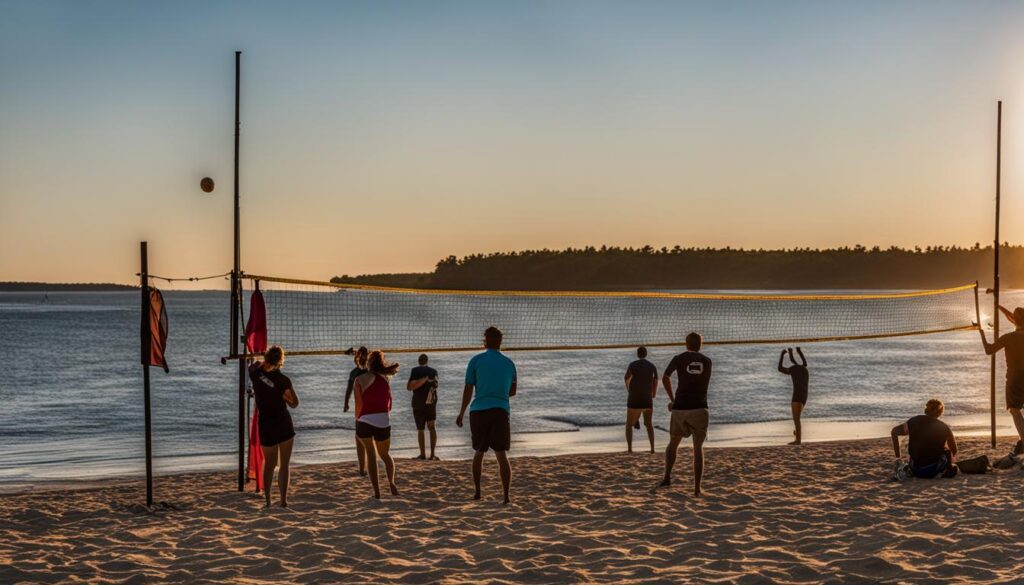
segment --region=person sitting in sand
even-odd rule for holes
[[[633,429],[642,414],[650,445],[650,452],[655,453],[654,431],[652,419],[653,409],[653,399],[656,395],[658,386],[658,374],[657,369],[647,358],[647,348],[642,346],[636,350],[637,359],[629,364],[624,379],[627,392],[627,408],[625,432],[628,452],[632,452]]]
[[[893,427],[891,434],[894,451],[896,456],[897,478],[899,478],[901,470],[905,469],[902,461],[899,436],[909,435],[908,449],[909,469],[914,477],[931,479],[941,475],[946,478],[956,476],[958,469],[956,464],[957,446],[953,432],[945,423],[939,420],[944,411],[944,404],[939,399],[932,399],[927,402],[924,415],[918,415],[911,418],[904,423]]]
[[[361,442],[366,453],[368,469],[375,498],[380,500],[380,494],[377,459],[378,455],[385,465],[387,478],[392,495],[399,495],[395,479],[396,471],[394,461],[389,452],[390,444],[390,415],[392,400],[389,380],[399,369],[398,363],[387,364],[384,355],[380,350],[374,350],[368,354],[366,365],[368,371],[356,378],[354,385],[356,416],[356,434]]]
[[[456,420],[456,425],[462,428],[466,408],[470,408],[471,439],[474,451],[472,470],[475,487],[474,499],[479,500],[481,496],[482,459],[489,449],[494,449],[503,486],[505,505],[510,502],[511,467],[507,455],[511,445],[510,414],[510,398],[517,394],[517,374],[514,362],[499,351],[504,336],[497,327],[489,327],[484,333],[485,352],[475,355],[467,366],[464,391],[460,412]]]
[[[1018,434],[1018,440],[1013,451],[1014,455],[1024,454],[1024,415],[1021,410],[1024,406],[1024,308],[1017,307],[1012,313],[1000,305],[999,308],[1015,326],[1015,330],[1002,335],[990,345],[987,340],[984,328],[979,325],[979,331],[986,355],[992,355],[1002,349],[1006,351],[1006,372],[1005,395],[1006,407],[1011,415]]]
[[[793,392],[791,400],[791,409],[795,427],[794,434],[795,440],[788,444],[800,446],[802,438],[801,415],[808,398],[809,374],[806,359],[800,347],[796,349],[801,361],[799,365],[794,358],[793,347],[782,351],[779,357],[778,371],[791,377],[793,386]],[[784,368],[783,363],[788,351],[790,366]]]
[[[354,359],[355,367],[350,371],[347,383],[344,404],[344,412],[348,412],[350,408],[350,399],[352,395],[356,378],[366,373],[366,362],[368,354],[368,349],[364,346],[360,346],[354,355]],[[363,445],[358,436],[356,436],[355,440],[359,473],[362,477],[366,475],[366,452]]]
[[[271,346],[264,354],[263,362],[258,361],[249,366],[249,375],[252,382],[256,405],[260,415],[258,419],[258,432],[264,459],[263,480],[266,509],[271,507],[271,489],[275,468],[280,465],[278,480],[281,507],[287,507],[287,495],[290,476],[289,465],[295,434],[291,417],[288,408],[297,408],[299,401],[289,378],[280,371],[284,361],[284,350],[279,346]]]
[[[427,354],[421,354],[418,359],[418,366],[412,369],[407,384],[407,390],[412,392],[412,410],[417,431],[420,453],[417,459],[426,460],[424,431],[428,428],[430,437],[430,460],[438,460],[435,454],[435,449],[437,441],[437,434],[435,429],[438,374],[434,368],[427,366],[428,358]]]
[[[676,458],[678,445],[683,438],[692,436],[694,455],[694,495],[700,497],[704,464],[703,445],[706,439],[709,423],[707,395],[712,369],[712,361],[701,353],[702,338],[698,333],[692,332],[686,336],[686,351],[674,357],[664,372],[662,383],[669,398],[669,409],[672,413],[670,427],[670,440],[666,449],[664,478],[659,487],[671,486],[671,474]],[[671,375],[678,374],[678,391],[673,395]]]

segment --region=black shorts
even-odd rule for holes
[[[390,439],[390,426],[382,428],[360,421],[356,421],[356,436],[361,439],[373,438],[373,440],[380,442],[385,441]]]
[[[1007,409],[1011,408],[1020,409],[1024,408],[1024,385],[1019,384],[1007,385],[1005,391],[1006,405]]]
[[[289,418],[275,421],[265,421],[259,418],[258,433],[261,446],[271,447],[293,438],[295,434],[290,416]]]
[[[417,430],[424,430],[427,422],[432,422],[436,421],[436,404],[429,404],[431,405],[417,406],[413,406],[413,414]]]
[[[489,448],[498,451],[510,451],[511,435],[509,417],[509,413],[502,408],[492,408],[484,410],[470,412],[470,423],[473,449],[478,452],[486,452]]]
[[[794,392],[792,396],[791,402],[799,403],[805,406],[809,395],[805,392],[801,393],[802,392]]]

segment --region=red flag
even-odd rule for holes
[[[249,353],[261,353],[267,350],[267,330],[266,311],[264,298],[257,285],[251,296],[249,317],[245,328],[246,342],[246,348]]]
[[[258,287],[258,280],[256,287],[251,296],[249,317],[245,329],[246,348],[248,353],[261,353],[267,350],[267,336],[266,313],[264,298]],[[264,490],[262,470],[263,472],[264,460],[258,430],[258,409],[254,407],[249,432],[248,480],[256,480],[257,491]]]
[[[168,319],[162,294],[158,289],[149,287],[149,314],[143,316],[143,347],[145,348],[147,334],[148,332],[149,352],[147,357],[145,349],[143,350],[142,363],[148,365],[162,367],[165,372],[169,372],[165,356],[166,341],[168,332]]]

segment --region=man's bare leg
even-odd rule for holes
[[[633,426],[636,420],[634,417],[634,409],[627,409],[627,412],[625,428],[625,434],[627,445],[627,452],[632,453]]]
[[[280,497],[280,503],[282,507],[287,507],[287,495],[289,486],[290,476],[289,464],[294,442],[294,437],[282,443],[278,447],[280,463],[280,469],[278,473],[278,481]]]
[[[665,474],[660,486],[666,487],[671,485],[671,476],[677,455],[677,448],[683,437],[676,435],[672,435],[666,448],[665,457]]]
[[[418,445],[420,450],[420,454],[418,459],[426,459],[425,448],[425,434],[423,429],[417,429],[417,435]]]
[[[511,467],[507,456],[507,452],[503,451],[495,451],[495,455],[499,465],[499,470],[503,487],[504,495],[504,504],[510,503],[510,499],[509,495],[511,479]]]
[[[655,454],[655,445],[653,421],[652,422],[653,414],[653,409],[645,409],[643,412],[644,424],[646,428],[650,446],[650,452]]]
[[[475,489],[474,500],[481,500],[481,485],[482,463],[485,452],[481,451],[475,451],[472,464],[472,470]]]
[[[693,435],[694,462],[694,495],[699,498],[703,492],[701,490],[704,467],[704,453],[703,448],[704,438]]]
[[[1008,409],[1008,410],[1012,418],[1020,439],[1024,440],[1024,416],[1021,409],[1013,408]]]
[[[359,468],[359,474],[362,476],[366,476],[366,450],[362,441],[356,436],[355,440],[356,444],[357,456]]]
[[[277,465],[278,455],[278,445],[270,446],[262,445],[262,449],[264,456],[263,479],[265,502],[265,508],[271,508],[271,489],[275,469]]]
[[[433,460],[437,459],[435,452],[437,440],[437,434],[434,421],[428,421],[426,424],[429,431],[430,439],[430,459]]]
[[[795,428],[794,434],[795,440],[789,444],[796,445],[800,445],[802,438],[801,415],[804,405],[799,402],[792,402],[791,407]]]

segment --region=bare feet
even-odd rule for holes
[[[480,490],[476,490],[474,496],[474,500],[480,500],[481,498],[481,494]]]
[[[700,489],[698,487],[694,492],[694,497],[700,498],[701,496],[702,498],[702,493]]]
[[[415,460],[426,460],[426,458],[425,454],[421,454],[416,457],[412,458]]]
[[[434,455],[431,455],[430,460],[435,461],[440,461],[440,458]]]
[[[363,477],[365,477],[368,475],[366,470],[364,469],[360,469],[359,471],[359,475]]]
[[[399,495],[399,492],[396,484],[392,483],[391,482],[390,487],[391,494],[395,496]]]
[[[657,485],[656,488],[670,487],[671,485],[671,479],[667,477],[662,480],[662,482]]]
[[[507,505],[510,504],[510,499],[508,495],[506,494],[504,498],[503,505]]]
[[[799,445],[802,443],[798,440],[796,440],[789,442],[788,445]]]

